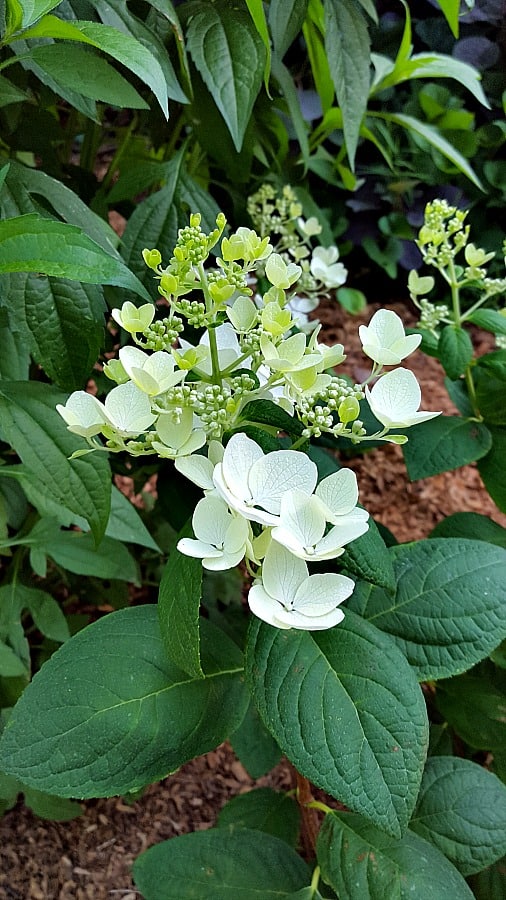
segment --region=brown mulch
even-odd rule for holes
[[[183,833],[212,827],[221,807],[233,796],[259,785],[287,789],[294,788],[292,770],[284,761],[272,773],[254,783],[226,743],[214,751],[183,766],[178,773],[147,789],[142,798],[130,805],[117,798],[86,802],[81,818],[65,823],[48,822],[37,818],[20,805],[6,814],[0,822],[0,900],[133,900],[141,896],[134,888],[130,873],[131,863],[140,852],[155,843]],[[474,464],[412,484],[408,481],[400,447],[387,444],[349,462],[358,476],[361,503],[402,542],[425,537],[442,518],[456,511],[472,511],[485,514],[506,527],[506,516],[500,514],[484,489]],[[357,382],[365,377],[368,370],[357,339],[357,325],[371,317],[371,307],[364,316],[351,318],[333,303],[322,304],[319,311],[327,343],[343,342],[349,357],[343,367]],[[442,369],[437,361],[416,353],[406,363],[416,374],[421,384],[424,409],[441,410],[448,414],[455,412],[444,390]],[[487,336],[479,335],[476,344],[479,354],[493,348]],[[409,324],[414,324],[414,316],[394,306]]]

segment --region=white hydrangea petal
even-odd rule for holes
[[[214,546],[223,547],[231,520],[231,515],[225,503],[218,497],[214,495],[208,495],[199,501],[196,506],[192,519],[192,525],[196,538],[201,541]]]
[[[316,553],[320,559],[327,558],[332,558],[334,549],[338,549],[355,540],[362,535],[368,530],[368,513],[364,510],[356,509],[357,515],[351,514],[343,518],[343,521],[333,526],[316,547]],[[327,554],[332,554],[332,556],[327,556]]]
[[[266,592],[262,584],[259,583],[252,586],[248,593],[248,604],[251,611],[257,617],[271,626],[287,630],[291,625],[279,620],[277,615],[281,612],[282,608],[278,602]]]
[[[204,568],[213,571],[221,571],[234,568],[240,563],[244,556],[244,548],[239,551],[233,553],[221,552],[219,556],[211,556],[204,558],[202,563]]]
[[[297,363],[304,354],[306,347],[306,336],[302,333],[296,333],[282,342],[281,346],[279,349],[284,357],[292,363]]]
[[[405,427],[434,417],[440,414],[439,412],[417,412],[421,399],[421,391],[415,376],[410,370],[399,368],[381,377],[370,391],[366,386],[366,398],[374,415],[386,427]]]
[[[212,545],[201,541],[197,539],[183,538],[178,541],[177,548],[180,552],[191,557],[203,559],[214,555],[217,558],[221,557],[222,552]]]
[[[314,462],[305,454],[298,451],[284,450],[279,450],[267,454],[256,461],[251,468],[249,475],[249,488],[255,503],[274,515],[279,515],[280,511],[281,498],[285,492],[295,489],[303,490],[308,494],[312,493],[316,485],[317,477],[317,468]]]
[[[99,433],[106,422],[105,409],[95,396],[85,391],[75,391],[68,399],[65,405],[57,404],[56,409],[66,423],[70,431],[84,437],[91,437]]]
[[[241,559],[244,554],[245,547],[249,537],[249,522],[241,517],[236,516],[230,521],[225,535],[224,544],[224,551],[228,554],[234,554],[241,551]]]
[[[222,470],[222,463],[215,466],[213,473],[213,485],[216,491],[225,501],[229,507],[247,520],[256,522],[265,526],[276,525],[279,521],[279,517],[263,510],[256,509],[251,505],[251,501],[247,503],[241,498],[236,496],[228,487],[223,477]]]
[[[310,617],[296,611],[297,610],[287,611],[281,609],[278,614],[276,624],[278,628],[294,628],[300,630],[312,631],[325,630],[329,629],[340,623],[345,618],[342,609],[336,608],[325,615],[314,617]]]
[[[333,522],[336,516],[346,515],[354,509],[358,501],[358,487],[356,475],[350,468],[341,468],[340,470],[324,478],[318,485],[315,492],[316,496],[323,502],[332,516],[328,515],[328,521]]]
[[[321,506],[316,497],[308,495],[300,491],[294,490],[288,492],[282,497],[280,515],[280,526],[273,529],[273,538],[279,542],[279,534],[288,531],[295,540],[295,545],[304,548],[312,547],[319,542],[325,533],[326,519]]]
[[[292,554],[279,544],[273,541],[270,545],[266,554],[262,568],[262,582],[268,594],[287,607],[291,607],[298,588],[308,576],[308,570],[304,561]]]
[[[189,438],[192,433],[193,427],[193,411],[190,409],[183,409],[179,422],[174,422],[172,415],[169,413],[161,413],[158,418],[156,427],[158,435],[162,442],[168,446],[176,449],[182,446]]]
[[[244,500],[252,498],[248,481],[250,472],[255,462],[264,458],[263,452],[259,445],[242,433],[232,436],[226,447],[221,466],[221,472],[228,489],[238,498]]]
[[[149,398],[132,381],[116,386],[107,396],[104,405],[107,418],[114,429],[126,436],[131,435],[137,435],[146,430],[156,420],[156,415],[152,413]]]
[[[210,491],[214,491],[213,475],[214,465],[209,459],[201,455],[181,457],[175,460],[175,469],[203,490]]]
[[[355,586],[354,582],[348,577],[331,573],[310,575],[299,587],[294,598],[294,610],[306,616],[317,617],[325,615],[334,609],[351,595]]]

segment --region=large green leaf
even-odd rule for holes
[[[453,145],[443,137],[437,129],[412,116],[401,113],[389,113],[376,111],[369,114],[400,126],[420,137],[444,156],[478,188],[484,190],[482,183],[463,155],[457,151]]]
[[[241,719],[247,699],[242,678],[241,654],[235,645],[209,623],[204,623],[206,636],[203,664],[207,677],[197,680],[190,678],[167,659],[159,629],[156,606],[147,606],[125,609],[102,618],[80,632],[64,644],[41,669],[16,705],[0,742],[0,767],[30,786],[66,797],[97,797],[135,790],[172,772],[186,761],[213,748],[224,740]]]
[[[506,529],[486,516],[477,513],[467,512],[463,512],[450,515],[438,523],[429,536],[434,537],[468,538],[474,540],[480,540],[506,549]]]
[[[0,221],[0,246],[1,252],[0,273],[17,272],[40,272],[46,275],[66,278],[90,284],[114,284],[131,290],[145,299],[150,299],[143,286],[118,258],[109,255],[78,227],[30,214]]]
[[[496,504],[502,512],[506,512],[506,469],[504,462],[506,455],[506,428],[499,426],[490,426],[489,428],[492,438],[492,445],[487,455],[478,461],[478,469],[482,479],[488,492]]]
[[[183,555],[175,546],[170,554],[161,579],[158,606],[160,629],[168,657],[172,663],[194,678],[202,678],[204,674],[202,669],[200,657],[200,627],[199,610],[202,593],[202,560]],[[192,535],[191,528],[185,526],[180,537]]]
[[[374,520],[370,517],[368,531],[345,548],[345,553],[341,560],[343,571],[355,577],[384,588],[389,592],[395,591],[396,581],[391,555]]]
[[[428,728],[423,697],[408,663],[389,637],[348,610],[344,622],[334,629],[320,632],[280,631],[255,620],[250,627],[247,646],[247,672],[255,702],[262,718],[286,755],[305,777],[391,834],[399,837],[407,824],[416,799],[428,742]]]
[[[326,816],[317,839],[317,857],[323,880],[335,889],[341,900],[423,900],[473,900],[473,895],[462,876],[436,848],[409,830],[400,840],[393,839],[367,822],[360,816],[336,811]]]
[[[361,124],[366,112],[370,86],[370,42],[366,19],[352,0],[324,0],[325,20],[325,45],[331,74],[336,92],[336,96],[343,115],[343,130],[350,164],[353,169]]]
[[[4,187],[0,194],[0,205],[3,217],[10,218],[24,214],[36,212],[49,218],[60,218],[72,225],[80,227],[90,238],[98,244],[110,255],[120,258],[117,248],[119,240],[117,235],[107,223],[95,213],[71,190],[58,180],[51,177],[39,169],[33,169],[11,159]],[[48,207],[47,211],[40,203],[41,196]]]
[[[308,7],[308,0],[270,0],[268,12],[269,24],[273,42],[278,57],[282,59],[302,28]]]
[[[506,745],[506,693],[497,686],[490,683],[490,679],[477,674],[461,675],[461,677],[440,682],[437,687],[436,700],[439,710],[460,736],[473,748],[503,753]]]
[[[63,389],[70,391],[84,387],[103,345],[105,304],[101,287],[97,285],[87,285],[65,279],[29,273],[12,273],[6,280],[8,287],[6,294],[6,304],[12,326],[22,334],[33,358],[44,370],[51,380]]]
[[[251,828],[272,835],[281,839],[291,846],[296,847],[299,835],[300,825],[300,810],[292,797],[270,788],[258,788],[238,796],[234,797],[223,806],[217,818],[217,826],[223,828]]]
[[[453,380],[457,380],[466,370],[472,360],[474,351],[471,339],[467,331],[461,327],[453,324],[444,326],[441,331],[438,344],[438,356],[448,377]]]
[[[31,49],[28,57],[51,77],[61,79],[71,89],[95,101],[99,101],[122,108],[147,109],[148,105],[126,79],[101,57],[79,46],[52,43],[40,45]]]
[[[264,44],[246,10],[222,1],[199,10],[190,20],[187,33],[187,48],[192,58],[226,123],[237,151],[241,149],[247,125],[262,82],[266,55]]]
[[[477,406],[486,423],[496,425],[506,425],[506,412],[503,400],[506,390],[506,351],[495,351],[479,358],[473,370],[473,380],[475,385]]]
[[[470,421],[458,416],[440,416],[417,425],[409,435],[409,440],[403,446],[403,453],[409,476],[412,481],[428,477],[466,465],[485,456],[491,450],[492,442],[490,431],[484,424],[474,421]]]
[[[242,900],[289,900],[295,892],[311,882],[311,871],[297,853],[282,840],[247,828],[236,830],[214,829],[184,835],[156,844],[136,859],[133,871],[135,882],[146,900]]]
[[[354,609],[392,637],[415,670],[419,680],[444,678],[463,672],[488,655],[506,636],[506,550],[483,542],[456,538],[436,538],[397,546],[391,549],[398,589],[393,596],[378,588],[361,583],[357,585],[351,603]]]
[[[117,27],[86,21],[65,21],[53,16],[47,15],[23,37],[57,38],[84,42],[108,54],[132,72],[153,91],[165,116],[168,117],[168,98],[166,77],[161,65],[150,49],[124,28],[120,31]],[[69,46],[67,55],[71,56],[78,48]],[[35,57],[36,61],[41,64],[40,52]],[[105,99],[91,93],[92,99]],[[97,75],[93,63],[93,76]],[[180,90],[177,99],[182,99]],[[60,54],[64,60],[66,55]]]
[[[421,786],[416,808],[409,827],[437,847],[458,869],[465,876],[478,872],[498,859],[506,852],[506,786],[493,774],[470,760],[449,756],[436,756],[428,759]]]
[[[252,778],[257,779],[266,774],[280,761],[281,752],[277,743],[265,727],[258,714],[255,705],[251,702],[241,724],[231,737],[230,741],[233,749],[247,772]]]
[[[43,526],[44,520],[40,521],[24,541],[29,545],[35,547],[39,555],[36,559],[41,559],[41,555],[50,556],[58,565],[72,573],[106,579],[123,580],[140,586],[137,563],[123,544],[109,537],[103,537],[97,548],[91,535],[75,531],[61,531],[60,529],[48,528],[46,533],[43,527],[38,530],[38,525]]]
[[[67,396],[47,384],[36,382],[0,382],[0,408],[3,436],[13,447],[29,471],[37,481],[39,490],[46,492],[54,502],[58,502],[73,512],[86,518],[97,541],[103,536],[109,518],[111,487],[110,468],[105,455],[98,453],[72,460],[68,459],[76,449],[88,447],[84,440],[70,433],[55,408],[57,403],[64,403]]]
[[[28,98],[28,96],[25,91],[20,90],[17,86],[13,84],[4,77],[0,75],[0,107],[4,107],[16,103],[22,102]]]

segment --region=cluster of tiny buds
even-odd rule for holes
[[[353,434],[362,436],[365,432],[362,422],[356,418],[360,411],[359,401],[364,398],[364,394],[359,385],[350,386],[344,379],[334,377],[328,387],[324,390],[307,398],[303,397],[298,399],[297,408],[300,418],[306,427],[303,433],[305,437],[315,436],[320,437],[323,430],[337,435],[350,432],[346,426],[354,420],[352,427]],[[341,421],[336,423],[334,419],[334,413],[337,413]]]
[[[187,318],[189,324],[198,328],[207,326],[206,308],[204,303],[197,301],[191,301],[185,298],[180,298],[177,302],[178,311]]]
[[[184,259],[189,260],[192,265],[197,265],[207,259],[208,253],[208,236],[201,230],[200,226],[193,225],[189,225],[179,230],[177,244],[173,254],[177,260]]]
[[[241,374],[234,376],[230,379],[230,386],[235,396],[240,396],[250,392],[250,391],[254,390],[257,385],[255,379],[246,373],[241,373]]]
[[[426,298],[421,298],[419,302],[420,315],[419,326],[430,331],[434,331],[440,323],[448,318],[450,313],[448,306],[445,304],[433,304]]]
[[[197,390],[189,384],[174,386],[165,391],[164,394],[156,397],[155,407],[158,412],[169,412],[176,408],[193,408],[198,404]]]
[[[153,351],[168,350],[173,346],[179,334],[185,329],[182,321],[177,315],[154,322],[144,330],[145,344],[146,348]]]
[[[229,388],[224,385],[207,385],[197,392],[197,399],[196,410],[209,437],[214,438],[220,438],[230,419],[236,409],[236,403]]]

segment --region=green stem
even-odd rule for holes
[[[301,446],[309,441],[309,438],[305,436],[301,436],[291,445],[289,449],[292,450],[298,450]]]
[[[134,111],[130,124],[125,130],[122,138],[110,163],[102,182],[102,191],[107,192],[111,186],[112,180],[129,142],[133,132],[137,125],[138,121],[138,116]]]
[[[314,870],[310,885],[311,894],[312,898],[316,893],[318,889],[319,882],[320,876],[320,867],[316,866]]]
[[[212,368],[212,381],[216,384],[221,384],[222,378],[222,374],[220,370],[218,350],[217,346],[216,331],[211,326],[208,330],[210,351]],[[198,266],[200,281],[205,301],[206,311],[209,316],[212,312],[213,308],[213,301],[209,291],[207,277],[202,261]]]
[[[88,121],[83,140],[80,157],[81,167],[90,172],[94,171],[97,153],[102,134],[101,125],[95,122]]]

